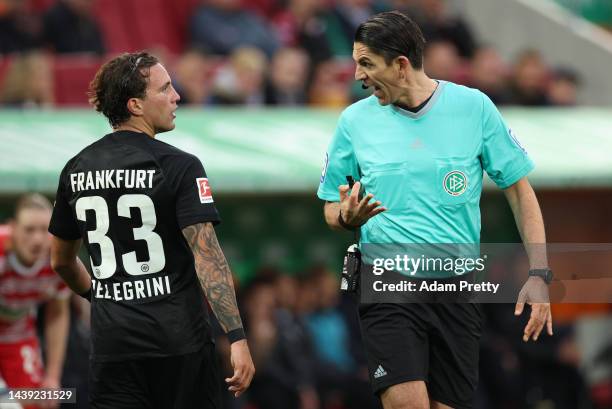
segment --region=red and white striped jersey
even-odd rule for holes
[[[0,343],[10,343],[19,342],[36,336],[35,322],[37,305],[53,299],[70,297],[70,290],[62,280],[51,268],[48,256],[36,262],[33,266],[27,267],[20,263],[14,252],[7,250],[7,246],[10,242],[10,230],[4,226],[0,226]]]

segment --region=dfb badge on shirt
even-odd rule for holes
[[[209,183],[208,178],[196,178],[196,183],[197,183],[200,201],[202,203],[213,203],[212,191]]]

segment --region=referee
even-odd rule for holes
[[[504,192],[514,214],[524,244],[545,244],[544,225],[537,199],[526,177],[534,166],[490,99],[479,91],[452,83],[429,78],[423,70],[423,52],[425,41],[420,29],[411,19],[399,12],[386,12],[374,16],[359,26],[355,35],[353,58],[356,63],[355,79],[365,88],[373,88],[373,95],[353,104],[343,111],[329,147],[318,193],[319,198],[326,201],[324,208],[325,221],[334,229],[360,229],[360,243],[402,244],[413,243],[480,243],[480,201],[483,169]],[[478,356],[482,322],[481,306],[472,303],[430,304],[378,304],[360,304],[359,314],[373,390],[380,398],[385,409],[442,408],[472,409],[478,377]],[[523,335],[524,341],[537,340],[545,325],[552,336],[552,321],[548,301],[548,284],[552,274],[548,268],[545,252],[527,246],[531,269],[516,306],[515,315],[521,315],[525,302],[532,304],[531,316]],[[358,181],[351,190],[345,183],[347,175]],[[361,200],[358,195],[362,185],[367,193]]]

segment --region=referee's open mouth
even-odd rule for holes
[[[370,85],[364,82],[362,84],[362,89],[367,89],[373,86],[374,88],[373,94],[378,97],[380,98],[381,96],[381,92],[380,94],[381,88],[376,85]]]

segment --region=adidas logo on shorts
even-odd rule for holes
[[[386,376],[387,374],[387,373],[381,365],[379,365],[374,374],[374,378],[377,379],[383,376]]]

